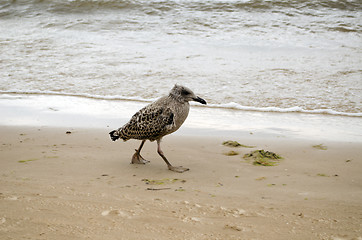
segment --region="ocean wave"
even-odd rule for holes
[[[361,33],[362,31],[362,30],[358,29],[354,29],[350,27],[338,26],[336,27],[329,27],[328,30],[330,31],[334,31],[347,33],[352,32]]]
[[[151,102],[157,99],[147,99],[139,97],[135,97],[115,96],[111,96],[95,95],[83,93],[65,93],[50,91],[0,91],[0,94],[4,94],[25,95],[46,95],[55,96],[74,97],[87,98],[91,99],[102,100],[115,100],[128,101],[147,102]]]
[[[224,109],[228,109],[244,111],[266,112],[285,113],[295,113],[318,114],[322,114],[342,116],[353,117],[362,117],[362,113],[342,112],[337,111],[330,109],[313,109],[309,110],[296,106],[287,108],[271,107],[264,107],[244,106],[234,102],[230,102],[223,104],[210,104],[201,106],[197,105],[199,107],[213,108]],[[75,97],[86,98],[98,100],[121,101],[132,101],[149,103],[154,101],[157,99],[147,99],[139,97],[113,96],[107,96],[86,94],[82,94],[62,93],[50,91],[0,91],[0,94],[26,95],[47,95],[54,96]]]
[[[97,11],[104,9],[110,10],[129,9],[144,11],[151,14],[153,9],[159,12],[174,10],[185,9],[199,11],[220,11],[231,12],[244,10],[249,11],[267,11],[275,9],[289,10],[318,9],[346,10],[351,11],[357,11],[362,10],[362,5],[360,0],[283,0],[195,0],[171,0],[167,1],[163,0],[20,0],[16,1],[10,0],[0,2],[0,16],[11,14],[21,14],[33,12],[38,13],[43,10],[53,13],[67,13]]]
[[[319,114],[337,115],[341,116],[360,117],[362,117],[362,113],[357,113],[341,112],[335,111],[331,109],[317,109],[307,110],[297,106],[292,107],[288,108],[270,107],[261,107],[243,106],[239,104],[234,102],[229,102],[231,103],[223,104],[209,104],[208,107],[213,108],[222,108],[239,110],[248,111],[266,112],[287,113],[298,113]]]

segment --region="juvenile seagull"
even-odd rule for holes
[[[195,101],[202,104],[206,104],[205,100],[195,95],[189,88],[176,84],[171,90],[168,96],[161,97],[161,98],[143,108],[133,115],[128,123],[116,130],[114,130],[109,133],[113,142],[120,138],[126,141],[130,139],[137,139],[142,141],[132,158],[131,164],[144,164],[149,162],[140,155],[140,152],[146,140],[157,141],[157,152],[163,159],[167,165],[169,170],[181,173],[190,169],[186,168],[172,166],[163,153],[160,146],[161,140],[164,136],[172,133],[179,129],[187,117],[188,115],[190,106],[188,101]]]

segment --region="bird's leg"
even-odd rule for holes
[[[160,146],[161,140],[159,140],[161,139],[157,140],[157,144],[158,146],[157,151],[158,153],[163,159],[167,165],[169,170],[181,173],[189,170],[189,168],[183,168],[182,166],[178,167],[176,167],[172,166],[163,153],[163,151],[162,151]]]
[[[136,152],[135,153],[132,158],[132,159],[131,163],[134,164],[145,164],[151,162],[143,158],[140,154],[140,152],[146,140],[142,140],[141,144],[139,148],[140,149],[135,149]]]

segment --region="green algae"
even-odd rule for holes
[[[226,153],[223,154],[227,156],[232,156],[239,155],[239,153],[234,151],[230,151]]]
[[[22,163],[26,163],[32,161],[34,161],[39,160],[35,158],[33,159],[20,160],[17,162]]]
[[[329,175],[322,173],[318,173],[317,176],[324,177],[329,177]]]
[[[143,179],[141,180],[145,182],[145,184],[152,185],[157,185],[170,184],[180,181],[178,182],[185,183],[186,181],[186,180],[169,178],[164,178],[166,179],[155,180],[147,179]]]
[[[328,149],[327,146],[322,145],[324,144],[320,144],[318,145],[313,145],[312,147],[319,150],[327,150]]]
[[[258,181],[266,180],[266,177],[260,177],[258,178],[254,179]]]
[[[256,146],[249,146],[241,144],[236,141],[228,140],[229,141],[224,141],[222,144],[222,145],[230,147],[240,147],[249,148],[253,148]]]
[[[283,159],[281,156],[275,153],[269,151],[261,150],[257,150],[245,155],[244,154],[244,159],[248,160],[252,160],[254,165],[265,166],[274,166],[278,164],[281,159]]]

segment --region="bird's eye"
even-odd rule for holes
[[[182,89],[181,94],[184,95],[189,95],[190,93],[190,92],[184,89]]]

